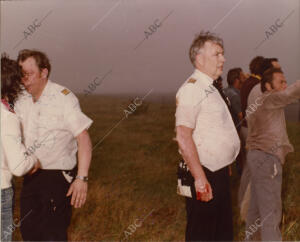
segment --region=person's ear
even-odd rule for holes
[[[199,52],[196,56],[196,63],[199,63],[197,64],[203,66],[204,61],[203,54]]]
[[[272,87],[270,83],[266,82],[265,85],[266,90],[271,91],[272,89]]]
[[[41,75],[43,79],[47,79],[48,73],[48,69],[46,68],[44,68],[41,73]]]

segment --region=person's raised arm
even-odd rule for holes
[[[267,96],[266,97],[264,101],[265,105],[266,108],[273,109],[282,108],[292,103],[297,102],[300,98],[300,80],[297,80],[296,82],[290,85],[283,91],[272,92]]]

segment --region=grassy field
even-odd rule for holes
[[[87,202],[83,208],[73,210],[72,222],[69,231],[69,238],[73,241],[115,241],[119,240],[138,241],[183,241],[184,237],[186,220],[184,199],[176,194],[176,168],[179,157],[176,144],[172,139],[174,135],[174,117],[175,105],[166,103],[150,103],[147,111],[138,113],[139,109],[143,109],[143,105],[138,107],[136,113],[129,114],[127,118],[124,118],[124,109],[128,110],[129,98],[117,98],[109,97],[89,96],[81,99],[82,110],[95,121],[89,131],[94,145],[105,137],[93,151],[93,158],[90,173],[89,189]],[[282,231],[284,240],[300,240],[300,224],[298,219],[300,212],[300,192],[298,188],[300,184],[300,127],[299,123],[289,123],[288,128],[289,136],[295,147],[296,151],[288,156],[284,169],[283,186],[283,212]],[[243,225],[239,219],[237,204],[237,190],[240,180],[234,171],[232,178],[232,190],[234,218],[234,227],[235,241],[244,239]],[[19,218],[18,204],[21,179],[17,179],[17,208],[14,217]],[[14,236],[15,240],[22,240],[18,229]]]

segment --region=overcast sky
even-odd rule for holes
[[[96,77],[100,78],[105,77],[94,93],[146,93],[153,88],[155,93],[174,93],[193,71],[188,55],[188,51],[195,34],[203,30],[210,30],[220,35],[224,40],[226,61],[223,75],[225,87],[227,70],[234,67],[242,67],[247,73],[250,60],[257,55],[279,58],[281,65],[290,84],[300,77],[300,55],[299,0],[115,0],[40,0],[38,1],[1,1],[1,52],[7,52],[12,58],[16,58],[19,50],[26,48],[33,48],[41,50],[47,53],[52,63],[52,71],[50,79],[65,86],[78,93],[88,90],[88,86]],[[150,25],[157,25],[149,30]]]

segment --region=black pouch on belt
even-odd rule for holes
[[[177,183],[178,181],[177,188],[177,194],[187,197],[194,198],[196,199],[196,193],[194,183],[194,179],[191,173],[188,168],[183,159],[179,161],[177,172]]]

